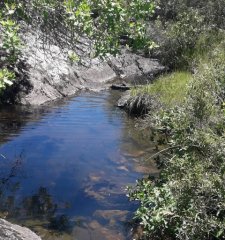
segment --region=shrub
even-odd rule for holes
[[[164,35],[164,39],[159,42],[160,50],[154,51],[152,52],[160,57],[163,63],[174,69],[189,69],[194,66],[190,65],[195,57],[192,55],[199,51],[197,47],[208,49],[208,45],[201,46],[197,43],[201,41],[203,36],[207,39],[213,39],[211,35],[217,36],[222,28],[224,31],[225,15],[225,2],[222,0],[214,0],[216,1],[208,0],[188,0],[190,1],[182,0],[157,0],[159,8],[156,15],[158,20],[156,22],[162,24],[157,24],[158,27]]]
[[[183,69],[188,70],[190,65],[191,60],[191,56],[195,49],[196,42],[198,41],[199,35],[207,30],[204,24],[204,16],[201,15],[198,10],[191,9],[186,12],[178,14],[176,21],[171,22],[167,23],[166,32],[167,37],[165,41],[161,47],[161,52],[162,50],[161,57],[163,63],[174,69]]]
[[[7,86],[11,86],[16,77],[15,78],[15,73],[8,70],[9,69],[4,68],[2,69],[0,69],[0,94]]]
[[[89,41],[89,47],[94,46],[94,54],[104,56],[108,53],[116,54],[119,50],[120,41],[122,36],[126,37],[131,48],[138,49],[151,44],[150,40],[145,33],[146,31],[146,21],[152,14],[154,10],[154,1],[148,1],[144,0],[132,1],[125,0],[121,1],[105,1],[97,0],[93,1],[85,0],[70,0],[66,1],[38,0],[27,1],[9,0],[5,4],[0,2],[0,8],[3,13],[10,13],[15,21],[19,22],[23,20],[31,27],[39,32],[42,38],[44,43],[49,42],[58,45],[62,48],[67,48],[72,50],[78,55],[79,49],[78,45],[86,38],[93,40],[91,44]]]
[[[149,178],[138,181],[137,186],[129,192],[130,199],[140,201],[140,206],[136,212],[136,216],[144,230],[144,237],[156,239],[182,239],[186,240],[219,239],[224,239],[225,235],[225,183],[224,179],[225,169],[225,118],[223,106],[225,89],[225,73],[223,65],[220,64],[220,57],[218,57],[200,67],[189,85],[187,96],[183,106],[175,107],[152,114],[148,123],[159,136],[164,139],[164,145],[166,142],[167,147],[159,153],[161,164],[161,171],[159,179],[151,180]]]
[[[0,47],[5,53],[5,58],[7,58],[3,61],[7,62],[8,65],[12,64],[13,66],[17,60],[21,51],[22,44],[21,43],[20,37],[18,35],[19,26],[13,20],[7,19],[6,20],[2,20],[0,21],[0,25],[2,28],[3,37],[2,38],[2,43]]]

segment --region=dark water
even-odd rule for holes
[[[152,162],[145,159],[154,149],[146,135],[135,128],[135,122],[123,112],[114,106],[117,98],[117,93],[106,92],[108,93],[84,93],[72,99],[68,99],[47,107],[34,109],[13,107],[0,110],[0,122],[1,138],[0,155],[1,197],[0,201],[1,215],[15,222],[28,226],[37,232],[45,239],[72,239],[83,240],[90,239],[94,240],[101,239],[131,239],[130,227],[129,223],[136,205],[128,201],[125,189],[126,185],[134,185],[136,180],[147,173],[156,174],[157,170]]]

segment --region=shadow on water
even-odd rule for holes
[[[43,239],[54,240],[61,239],[92,240],[131,239],[129,223],[132,217],[132,213],[136,208],[136,204],[129,202],[126,196],[125,186],[134,184],[135,180],[146,174],[157,175],[158,171],[153,162],[146,160],[146,156],[153,152],[155,147],[150,141],[146,134],[135,129],[135,119],[130,119],[126,114],[115,107],[115,103],[119,96],[119,93],[88,93],[44,107],[37,108],[11,107],[0,110],[0,128],[1,132],[0,161],[0,177],[0,202],[1,216],[29,227],[38,233]]]

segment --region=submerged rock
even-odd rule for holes
[[[74,228],[73,232],[73,236],[74,234],[76,240],[91,240],[95,239],[104,240],[125,240],[125,236],[115,229],[109,229],[96,221],[92,221],[87,228],[83,228],[78,226]]]
[[[27,228],[16,225],[9,222],[5,220],[1,219],[0,220],[0,240],[40,240],[42,239],[33,232]]]
[[[131,212],[124,210],[96,210],[94,214],[94,216],[99,217],[97,218],[102,218],[109,221],[113,219],[116,219],[118,221],[125,222],[127,220],[128,216],[128,214]]]

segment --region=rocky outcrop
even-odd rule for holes
[[[44,46],[35,33],[27,33],[22,36],[26,46],[23,50],[22,64],[19,65],[18,70],[19,81],[13,86],[11,90],[6,92],[7,97],[11,98],[11,102],[27,105],[39,105],[43,103],[74,94],[78,91],[83,89],[94,90],[99,90],[110,87],[110,83],[115,79],[119,80],[132,82],[140,80],[149,81],[156,75],[165,70],[165,68],[156,60],[147,58],[128,52],[124,50],[120,56],[116,57],[108,57],[108,59],[104,61],[97,59],[88,59],[87,57],[78,63],[72,63],[68,58],[67,50],[62,51],[60,47],[54,45]],[[85,39],[84,42],[79,48],[81,49],[81,54],[85,55],[88,50],[88,43],[85,44]]]
[[[40,240],[42,239],[33,232],[27,228],[16,225],[9,222],[5,220],[1,219],[0,220],[0,240]]]

